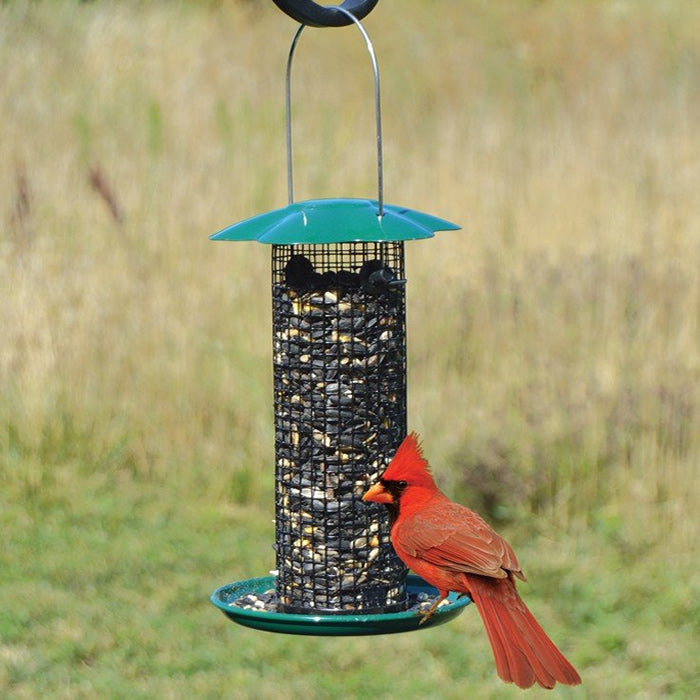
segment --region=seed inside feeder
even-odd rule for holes
[[[276,548],[278,573],[276,596],[276,609],[288,612],[388,612],[406,609],[405,568],[391,548],[385,509],[361,503],[362,492],[383,472],[406,432],[405,397],[405,301],[403,271],[403,243],[358,243],[328,245],[273,246],[273,343],[276,432]]]

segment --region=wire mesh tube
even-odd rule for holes
[[[307,245],[274,245],[272,251],[274,398],[276,429],[276,543],[278,610],[288,612],[376,613],[401,611],[407,607],[406,570],[391,548],[388,518],[383,507],[360,501],[367,486],[383,472],[406,432],[406,371],[404,253],[402,242]]]

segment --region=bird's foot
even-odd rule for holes
[[[438,596],[427,611],[422,614],[422,619],[419,621],[419,625],[422,625],[428,621],[434,614],[440,604],[445,598],[447,596]]]

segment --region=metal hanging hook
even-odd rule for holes
[[[384,214],[383,149],[380,82],[378,65],[374,48],[368,34],[358,18],[341,5],[332,9],[346,16],[348,20],[347,24],[355,23],[364,38],[371,61],[374,80],[377,155],[378,217],[382,218]],[[287,153],[288,195],[289,204],[294,203],[293,172],[291,98],[291,72],[293,59],[298,40],[306,25],[302,24],[298,29],[293,38],[288,57],[286,73],[286,131]],[[278,0],[273,0],[278,4]]]
[[[291,17],[302,24],[317,27],[330,27],[349,26],[353,21],[347,13],[358,19],[363,19],[377,4],[379,0],[345,0],[340,7],[321,6],[311,0],[273,0],[278,7]]]

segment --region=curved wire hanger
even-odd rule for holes
[[[375,112],[377,156],[378,217],[381,218],[384,214],[383,144],[382,129],[380,80],[377,60],[373,45],[368,34],[358,18],[343,6],[332,8],[335,12],[343,14],[348,20],[347,25],[353,23],[357,26],[363,37],[371,60],[374,82]],[[289,52],[286,73],[286,135],[287,157],[288,195],[289,204],[294,203],[293,166],[291,84],[291,74],[293,59],[298,41],[306,25],[302,24],[295,33]],[[278,5],[278,0],[274,0]]]

